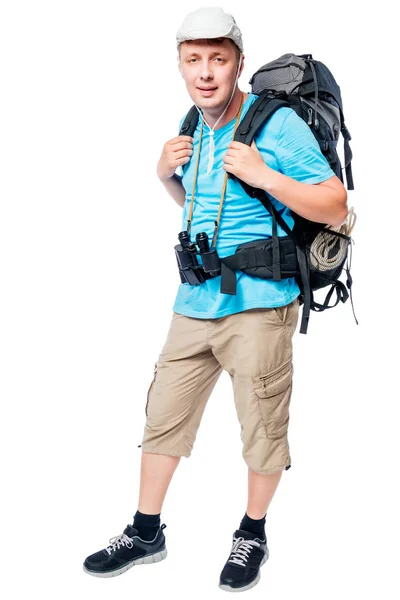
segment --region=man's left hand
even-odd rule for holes
[[[223,159],[223,169],[239,178],[246,183],[260,189],[268,177],[268,171],[273,171],[264,161],[253,139],[250,147],[246,144],[236,141],[231,141],[228,146],[228,150]]]

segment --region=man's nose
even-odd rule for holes
[[[201,65],[200,72],[200,77],[203,79],[209,79],[213,77],[211,66],[208,61],[203,61]]]

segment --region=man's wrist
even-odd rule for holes
[[[279,190],[280,184],[282,180],[282,174],[270,168],[268,168],[265,173],[262,180],[261,189],[272,195],[278,190]]]

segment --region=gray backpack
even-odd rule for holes
[[[285,54],[279,58],[266,64],[256,71],[249,82],[252,87],[252,93],[259,95],[269,89],[275,97],[283,97],[296,112],[310,127],[332,169],[344,184],[341,164],[336,149],[339,137],[341,132],[344,140],[344,165],[348,190],[354,190],[351,166],[352,154],[349,143],[351,136],[345,124],[340,88],[329,69],[321,62],[314,60],[311,54],[300,55],[290,54]]]

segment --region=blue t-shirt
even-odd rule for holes
[[[301,293],[294,278],[287,278],[277,282],[248,275],[236,270],[237,295],[224,294],[220,292],[221,276],[213,277],[196,286],[185,283],[180,283],[172,311],[191,317],[204,318],[217,318],[254,308],[283,306],[291,302]],[[330,167],[309,127],[290,107],[280,107],[254,137],[257,147],[267,165],[273,169],[301,182],[312,184],[323,182],[335,174]],[[236,118],[214,131],[214,161],[211,173],[207,174],[209,154],[209,128],[204,125],[190,236],[191,240],[195,241],[196,234],[203,231],[207,233],[211,245],[226,171],[221,167],[231,141]],[[247,195],[238,181],[228,178],[216,245],[218,256],[223,257],[233,254],[239,244],[258,239],[272,237],[272,218],[260,201]],[[184,166],[182,183],[186,191],[186,201],[183,209],[181,230],[187,230],[187,217],[190,205],[199,140],[201,121],[200,114],[197,127],[193,135],[193,154],[190,161]],[[293,225],[290,209],[270,196],[278,210],[283,210],[282,215],[291,229]],[[258,96],[249,92],[243,106],[241,120]],[[286,235],[278,225],[278,235]]]

